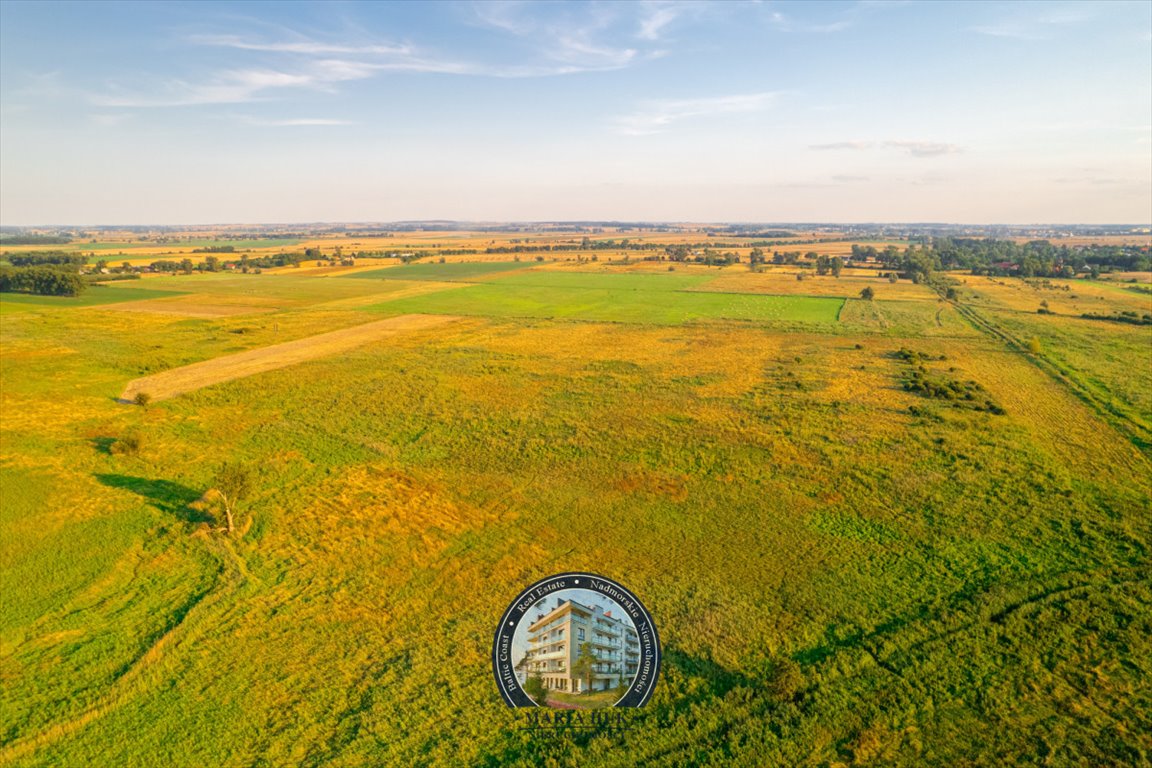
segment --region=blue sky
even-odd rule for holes
[[[639,219],[681,221],[882,221],[1147,223],[1152,216],[1152,3],[943,3],[868,2],[396,3],[28,3],[5,0],[0,5],[0,216],[2,224],[374,221],[438,218],[477,220]]]

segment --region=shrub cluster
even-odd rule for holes
[[[911,350],[902,346],[895,354],[899,359],[912,364],[917,364],[926,361],[942,361],[946,359],[946,355],[929,355],[925,353]]]
[[[1132,324],[1137,325],[1152,325],[1152,314],[1148,313],[1141,315],[1133,311],[1126,311],[1111,315],[1092,313],[1085,313],[1081,316],[1086,319],[1099,320]]]
[[[989,394],[980,384],[972,380],[962,381],[946,374],[933,374],[924,363],[930,361],[941,361],[947,358],[943,355],[934,356],[901,347],[895,354],[896,357],[906,362],[911,366],[903,381],[903,390],[910,392],[914,392],[933,399],[949,401],[958,407],[1001,415],[1005,413],[1004,409],[992,400]],[[912,411],[915,415],[919,411],[913,406]]]
[[[974,381],[962,381],[946,376],[932,376],[923,365],[913,368],[904,380],[903,387],[906,391],[915,392],[931,398],[951,401],[974,410],[985,411],[995,414],[1005,414],[1004,409],[993,401],[981,385]]]

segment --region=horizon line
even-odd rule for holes
[[[580,219],[492,219],[488,220],[429,218],[424,219],[372,220],[250,221],[188,222],[79,223],[45,222],[16,224],[0,223],[0,231],[11,229],[86,228],[167,227],[207,228],[214,227],[323,227],[372,226],[376,227],[439,224],[447,225],[508,226],[543,225],[652,226],[689,226],[700,227],[723,226],[790,227],[898,226],[991,227],[1109,227],[1152,228],[1152,222],[1097,222],[1075,221],[992,222],[883,220],[854,221],[846,220],[802,220],[780,221],[682,219],[678,220]]]

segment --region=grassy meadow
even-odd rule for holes
[[[490,261],[411,265],[333,273],[203,274],[152,278],[86,292],[122,303],[0,296],[3,390],[0,527],[0,766],[268,766],[1147,765],[1152,758],[1152,399],[1152,329],[1079,318],[1072,301],[1121,310],[1150,297],[1079,279],[1039,316],[1039,291],[1015,279],[966,278],[957,302],[942,301],[926,287],[859,274],[795,280],[794,269],[676,268]],[[494,623],[523,585],[565,569],[598,572],[627,584],[653,614],[664,650],[663,670],[644,725],[634,732],[541,738],[525,735],[498,696],[489,661]],[[310,361],[198,389],[145,407],[116,402],[127,382],[141,376],[411,313],[461,316]],[[232,537],[198,501],[223,461],[244,462],[256,475]],[[908,388],[916,378],[972,383],[1002,414]]]

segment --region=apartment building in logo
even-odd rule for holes
[[[528,628],[528,648],[522,668],[529,676],[539,676],[549,690],[573,693],[610,690],[631,683],[639,667],[640,645],[635,627],[619,607],[614,607],[619,616],[613,616],[613,611],[571,600],[557,598],[555,608],[539,612]],[[582,656],[591,657],[586,661],[581,661]]]

